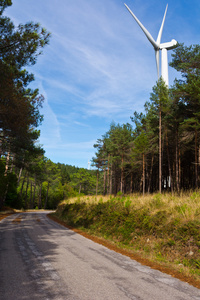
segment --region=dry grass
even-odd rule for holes
[[[191,220],[200,220],[200,191],[189,191],[187,192],[181,192],[180,195],[176,194],[167,193],[163,194],[150,194],[142,195],[138,193],[133,194],[125,196],[126,197],[116,196],[120,199],[124,199],[125,202],[130,200],[131,205],[136,209],[140,209],[145,207],[150,210],[152,215],[156,213],[161,210],[165,210],[170,214],[172,218],[177,218],[181,217],[181,219],[186,221]],[[113,196],[108,195],[106,196],[99,195],[97,196],[83,196],[71,198],[64,200],[61,204],[61,206],[67,204],[78,202],[82,203],[84,202],[90,204],[94,204],[99,202],[105,202],[111,199]]]

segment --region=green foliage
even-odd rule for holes
[[[165,210],[160,210],[152,214],[149,209],[144,207],[141,209],[135,209],[128,199],[119,200],[118,196],[105,202],[101,201],[94,203],[79,202],[81,201],[79,199],[73,203],[62,206],[61,212],[59,209],[57,214],[70,225],[74,227],[84,227],[97,233],[116,239],[120,238],[121,241],[128,243],[132,241],[133,236],[153,235],[159,237],[168,236],[168,240],[167,245],[171,247],[175,244],[175,241],[184,241],[185,245],[192,238],[194,243],[198,242],[200,238],[200,221],[189,221],[183,224],[182,224],[176,219],[172,219],[169,223],[169,213]],[[128,206],[128,212],[126,211]]]
[[[91,173],[87,170],[83,168],[80,168],[77,173],[74,173],[71,177],[71,183],[72,187],[73,187],[79,191],[79,195],[82,191],[85,194],[94,193],[95,189],[96,181],[96,177],[93,177]]]
[[[16,175],[12,172],[13,173],[8,173],[5,177],[5,162],[2,160],[0,160],[0,196],[1,200],[0,202],[9,207],[18,208],[19,208],[18,202],[17,187],[17,179]]]
[[[79,185],[82,185],[81,193],[94,193],[95,189],[95,182],[96,176],[90,171],[85,169],[81,169],[66,165],[56,164],[42,155],[40,156],[32,157],[32,160],[25,163],[21,174],[18,180],[16,193],[17,209],[22,207],[25,209],[39,207],[37,208],[56,209],[59,203],[64,200],[79,194]],[[4,176],[4,171],[0,172],[4,181],[7,177]],[[68,172],[69,170],[75,172],[70,176]],[[3,170],[5,170],[5,162],[3,165]],[[15,169],[19,172],[15,174],[22,171]]]
[[[196,202],[199,202],[200,194],[199,192],[195,191],[195,193],[194,191],[190,197],[190,199]]]
[[[12,5],[12,1],[10,0],[0,0],[0,16],[1,16],[6,7],[11,6]]]
[[[151,205],[152,208],[161,208],[163,204],[162,201],[162,195],[160,193],[156,193],[158,194],[155,194],[152,201],[150,205]]]
[[[0,160],[0,196],[2,199],[5,193],[7,184],[7,179],[8,179],[5,175],[4,177],[5,169],[5,162],[2,160]]]
[[[34,145],[40,134],[35,128],[41,124],[43,117],[40,113],[39,109],[41,108],[44,98],[39,93],[38,89],[33,90],[28,88],[28,84],[34,80],[34,76],[24,69],[25,66],[35,64],[38,56],[44,46],[48,44],[50,35],[48,32],[37,23],[30,22],[25,24],[21,24],[16,27],[12,21],[7,17],[3,15],[5,10],[8,6],[12,5],[12,1],[6,0],[0,1],[0,25],[1,29],[0,34],[0,115],[0,160],[5,158],[5,171],[1,170],[1,183],[5,185],[0,187],[0,209],[6,203],[15,206],[22,205],[27,206],[28,184],[25,193],[21,191],[18,202],[17,187],[17,181],[16,177],[18,174],[13,174],[13,168],[17,172],[17,168],[26,167],[28,170],[27,161],[36,156],[44,153],[43,149]]]
[[[112,199],[105,202],[99,201],[98,203],[90,204],[76,202],[72,204],[66,204],[66,205],[62,213],[62,217],[63,219],[67,218],[67,220],[71,226],[78,227],[84,227],[97,230],[99,232],[105,235],[119,237],[123,240],[130,241],[134,233],[140,235],[147,234],[157,230],[158,234],[161,234],[162,228],[167,220],[167,216],[166,211],[161,211],[152,216],[151,215],[148,209],[143,209],[138,211],[133,208],[130,200],[122,199],[117,197]]]
[[[190,241],[191,244],[198,242],[200,239],[200,221],[196,220],[194,221],[189,221],[179,227],[176,233],[175,237],[178,239],[182,239],[185,241]]]
[[[17,189],[17,178],[15,174],[14,173],[10,173],[6,176],[8,177],[7,180],[8,184],[7,189],[8,189],[7,191],[5,203],[6,206],[14,208],[21,208],[21,206],[18,200]]]
[[[189,209],[187,204],[185,203],[186,204],[176,206],[176,208],[179,213],[183,215],[185,215],[186,211]]]

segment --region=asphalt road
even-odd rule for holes
[[[47,218],[46,212],[30,212],[10,216],[0,222],[0,300],[39,300],[43,299],[70,300],[183,300],[200,300],[200,290],[160,272],[149,268],[127,257],[106,248],[58,224]]]

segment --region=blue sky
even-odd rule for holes
[[[130,117],[134,111],[141,112],[144,108],[144,104],[148,99],[157,79],[154,49],[124,5],[124,1],[117,0],[13,0],[13,5],[4,12],[17,24],[31,21],[38,22],[52,34],[50,44],[43,50],[43,55],[39,57],[36,65],[29,69],[35,76],[33,87],[38,87],[45,100],[41,113],[45,116],[41,129],[40,143],[46,151],[45,155],[53,161],[87,168],[95,152],[93,145],[109,128],[112,121],[116,123],[131,123]],[[200,0],[171,0],[167,1],[153,0],[127,0],[125,2],[149,31],[156,40],[167,2],[168,10],[161,42],[169,42],[173,38],[186,45],[199,44],[200,40]],[[173,69],[169,67],[169,83],[173,83],[175,77],[180,76]],[[169,62],[172,51],[168,51],[168,58]]]

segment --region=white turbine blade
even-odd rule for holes
[[[168,6],[168,4],[167,4],[164,15],[160,29],[158,35],[156,42],[159,46],[160,45],[162,33],[164,25],[166,15]]]
[[[160,76],[159,73],[159,50],[155,50],[155,53],[156,63],[157,70],[158,80]]]
[[[124,4],[133,17],[141,28],[145,34],[146,36],[153,46],[155,50],[158,50],[159,49],[159,45],[157,43],[153,38],[146,28],[143,25],[134,14],[126,4],[124,2]]]

